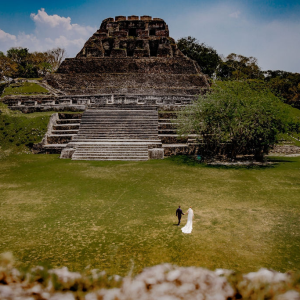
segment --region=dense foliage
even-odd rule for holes
[[[255,82],[245,82],[230,81],[226,82],[220,82],[214,85],[211,92],[206,95],[202,96],[191,106],[186,107],[179,117],[179,134],[184,135],[194,131],[197,134],[205,145],[206,155],[213,156],[224,152],[229,158],[233,159],[239,154],[253,153],[257,160],[262,160],[264,155],[269,151],[270,147],[277,142],[279,133],[283,133],[289,130],[299,130],[299,120],[294,120],[288,110],[293,109],[283,103],[269,90],[265,88],[263,84],[258,84]]]
[[[199,44],[199,42],[194,38],[190,36],[186,38],[182,38],[177,41],[177,47],[181,50],[183,54],[196,61],[201,67],[202,72],[212,77],[215,71],[220,64],[221,63],[221,59],[216,50],[209,46],[203,43]]]
[[[294,73],[277,70],[275,71],[269,70],[264,72],[265,79],[264,79],[267,84],[272,90],[276,95],[279,95],[286,99],[286,103],[293,104],[300,101],[300,73]]]
[[[231,53],[225,58],[221,61],[216,70],[216,77],[223,80],[230,79],[230,80],[253,79],[263,79],[263,74],[259,67],[257,63],[257,59],[253,57],[247,57],[233,53]]]
[[[33,78],[42,77],[49,73],[56,71],[65,56],[65,50],[61,48],[57,48],[43,52],[36,52],[30,53],[27,48],[16,47],[18,48],[12,48],[7,51],[6,55],[2,52],[0,52],[0,80],[7,80],[10,78],[22,77],[25,78]]]
[[[200,65],[203,73],[207,74],[211,77],[222,81],[229,80],[247,80],[249,79],[264,80],[266,87],[270,88],[276,95],[283,98],[288,104],[296,104],[295,106],[300,106],[297,102],[300,103],[300,74],[282,71],[278,70],[274,71],[262,71],[255,57],[248,57],[233,53],[229,54],[227,57],[223,57],[217,53],[217,51],[211,47],[199,42],[194,38],[189,36],[178,40],[177,43],[178,47],[185,55],[194,60]]]

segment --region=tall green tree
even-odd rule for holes
[[[15,75],[17,77],[33,78],[45,76],[47,74],[56,71],[63,60],[64,60],[66,53],[65,49],[61,48],[56,48],[49,50],[45,52],[36,52],[30,53],[27,48],[15,47],[17,48],[12,48],[7,51],[7,56],[13,63],[17,64],[17,71]]]
[[[178,120],[179,124],[179,134],[186,135],[191,132],[195,132],[198,136],[198,141],[204,143],[205,155],[212,156],[224,151],[229,158],[234,159],[238,154],[253,153],[257,160],[262,160],[265,154],[269,151],[270,147],[277,142],[279,133],[286,132],[290,127],[296,123],[299,129],[299,120],[296,121],[289,117],[289,111],[290,107],[284,104],[269,90],[260,84],[248,82],[226,81],[214,85],[211,91],[205,95],[201,95],[197,101],[191,106],[187,106],[179,116]]]
[[[216,50],[209,46],[203,43],[199,43],[199,41],[193,37],[189,36],[180,39],[177,41],[177,45],[184,55],[196,61],[199,65],[203,73],[208,75],[212,77],[216,71],[217,67],[221,63],[221,59]]]
[[[269,70],[264,72],[264,79],[267,84],[272,90],[275,94],[284,98],[286,102],[293,105],[298,105],[300,107],[300,93],[300,73],[294,73],[278,70]]]
[[[9,81],[9,78],[14,78],[17,74],[18,70],[18,66],[17,63],[16,63],[6,56],[4,55],[0,55],[0,78],[1,82],[3,80],[7,82]]]
[[[257,59],[254,57],[247,57],[233,53],[231,53],[219,64],[217,72],[217,77],[222,80],[233,80],[256,79],[264,79],[263,73],[257,63]]]
[[[10,48],[7,52],[7,57],[9,58],[18,65],[18,77],[22,77],[29,78],[38,77],[37,71],[34,65],[30,60],[30,54],[28,49],[27,48],[17,47],[12,47],[14,48]]]

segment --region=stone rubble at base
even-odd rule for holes
[[[108,275],[96,269],[91,270],[92,277],[75,272],[71,272],[66,268],[47,270],[40,266],[31,269],[25,276],[12,266],[1,265],[0,272],[0,299],[12,300],[17,299],[71,300],[75,299],[84,300],[142,300],[165,299],[175,300],[194,299],[212,299],[216,300],[241,299],[299,300],[300,296],[297,284],[298,279],[290,273],[282,273],[263,268],[258,271],[242,275],[230,270],[220,269],[213,271],[197,267],[180,267],[169,264],[163,264],[144,269],[141,273],[133,278],[129,277],[112,276],[107,283]],[[42,277],[38,274],[43,274],[43,282],[39,282]],[[55,279],[52,274],[57,275]],[[115,288],[107,288],[110,286]]]

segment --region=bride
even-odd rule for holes
[[[187,234],[192,232],[192,221],[193,223],[194,214],[192,208],[190,207],[187,212],[188,213],[188,217],[186,225],[181,229],[183,233],[187,233]]]

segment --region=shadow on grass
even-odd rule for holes
[[[185,155],[174,155],[176,156],[172,156],[165,159],[166,160],[177,165],[184,165],[193,166],[202,167],[206,165],[204,164],[199,161],[195,160],[195,158],[191,156]]]
[[[256,165],[258,164],[253,163],[246,165],[228,165],[220,163],[220,164],[217,163],[212,165],[204,162],[202,162],[196,159],[192,156],[186,155],[175,155],[177,156],[173,156],[166,158],[166,160],[177,165],[183,165],[195,167],[201,167],[217,169],[235,169],[239,170],[244,169],[252,169],[259,170],[270,169],[274,168],[281,163],[291,163],[296,162],[289,157],[285,158],[275,158],[277,157],[272,158],[268,157],[267,162],[271,162],[273,164]]]
[[[276,167],[276,165],[257,165],[253,164],[247,165],[226,165],[218,164],[212,165],[208,164],[204,164],[204,165],[206,168],[223,169],[228,169],[232,170],[234,169],[238,170],[249,169],[258,170],[271,169]]]
[[[268,161],[272,162],[273,163],[295,163],[296,161],[297,160],[293,160],[292,161],[293,157],[268,157]]]

